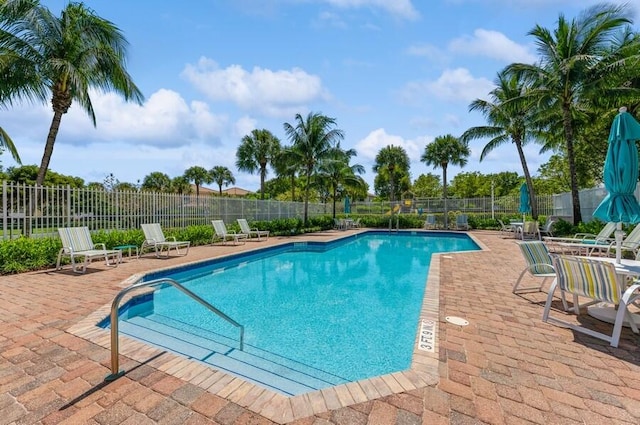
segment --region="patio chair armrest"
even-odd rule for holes
[[[103,243],[96,243],[95,245],[94,243],[94,248],[101,248],[102,250],[106,250],[106,245]]]
[[[175,236],[168,236],[170,237],[166,237],[166,241],[171,241],[176,242],[177,240]]]

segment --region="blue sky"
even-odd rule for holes
[[[144,105],[127,104],[113,94],[94,93],[92,99],[98,122],[95,129],[84,112],[73,106],[63,118],[50,166],[56,172],[101,182],[112,172],[119,181],[136,183],[155,170],[175,178],[191,166],[226,166],[234,173],[239,187],[257,191],[260,177],[237,171],[234,156],[242,137],[255,128],[266,128],[288,145],[282,124],[295,122],[296,113],[318,112],[334,118],[345,134],[343,145],[359,152],[354,161],[366,167],[365,179],[373,192],[373,164],[376,153],[386,145],[404,146],[410,158],[412,179],[429,172],[441,175],[441,170],[428,167],[419,160],[426,145],[439,135],[461,135],[468,127],[485,124],[480,114],[467,112],[470,101],[488,96],[497,72],[511,62],[535,62],[536,50],[528,31],[538,24],[552,29],[561,13],[570,18],[597,1],[581,0],[191,0],[187,2],[136,0],[86,1],[86,5],[121,28],[129,42],[128,70],[145,97]],[[39,164],[52,115],[50,106],[37,104],[0,110],[0,122],[17,146],[24,164]],[[511,144],[496,150],[481,163],[478,158],[486,141],[471,142],[472,154],[465,168],[449,167],[449,178],[461,171],[489,173],[508,171],[522,172],[516,151]],[[536,144],[525,149],[530,168],[535,173],[548,156],[540,156]],[[67,1],[42,0],[57,15]],[[0,158],[4,167],[16,165],[6,153]],[[632,4],[637,15],[640,6]]]

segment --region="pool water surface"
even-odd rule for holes
[[[238,330],[172,287],[164,287],[138,301],[125,306],[121,315],[121,332],[194,358],[285,394],[295,394],[406,369],[410,366],[431,255],[435,253],[474,250],[479,247],[464,234],[409,232],[369,232],[330,243],[296,243],[190,267],[149,277],[169,277],[179,282],[245,327],[244,352],[238,351]]]

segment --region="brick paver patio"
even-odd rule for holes
[[[488,248],[481,252],[439,255],[431,265],[439,280],[438,347],[437,369],[432,381],[413,389],[388,395],[378,387],[379,397],[362,401],[356,390],[341,394],[336,406],[320,406],[307,412],[300,403],[286,399],[282,407],[294,415],[276,422],[300,425],[325,424],[640,424],[640,338],[624,328],[619,348],[612,348],[606,342],[540,321],[546,293],[512,295],[511,286],[525,265],[513,240],[503,239],[495,232],[473,231],[473,236]],[[240,383],[224,398],[193,383],[194,379],[178,378],[157,357],[143,363],[123,353],[119,361],[128,374],[112,383],[103,382],[109,371],[110,349],[69,331],[112,300],[135,273],[257,247],[255,242],[235,247],[194,247],[186,257],[128,259],[115,269],[94,261],[85,275],[53,270],[0,277],[0,424],[50,424],[271,424],[275,422],[242,405],[252,391]],[[575,319],[608,332],[612,327],[585,315]],[[468,319],[469,325],[463,327],[446,322],[447,315]],[[315,240],[335,237],[338,231],[310,237]],[[266,243],[273,244],[292,240],[272,238]],[[401,377],[385,384],[390,387],[402,382]],[[312,399],[313,406],[331,399]]]

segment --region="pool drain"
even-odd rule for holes
[[[463,326],[467,326],[469,323],[468,321],[462,318],[454,316],[446,316],[445,319],[448,322],[455,325]]]

